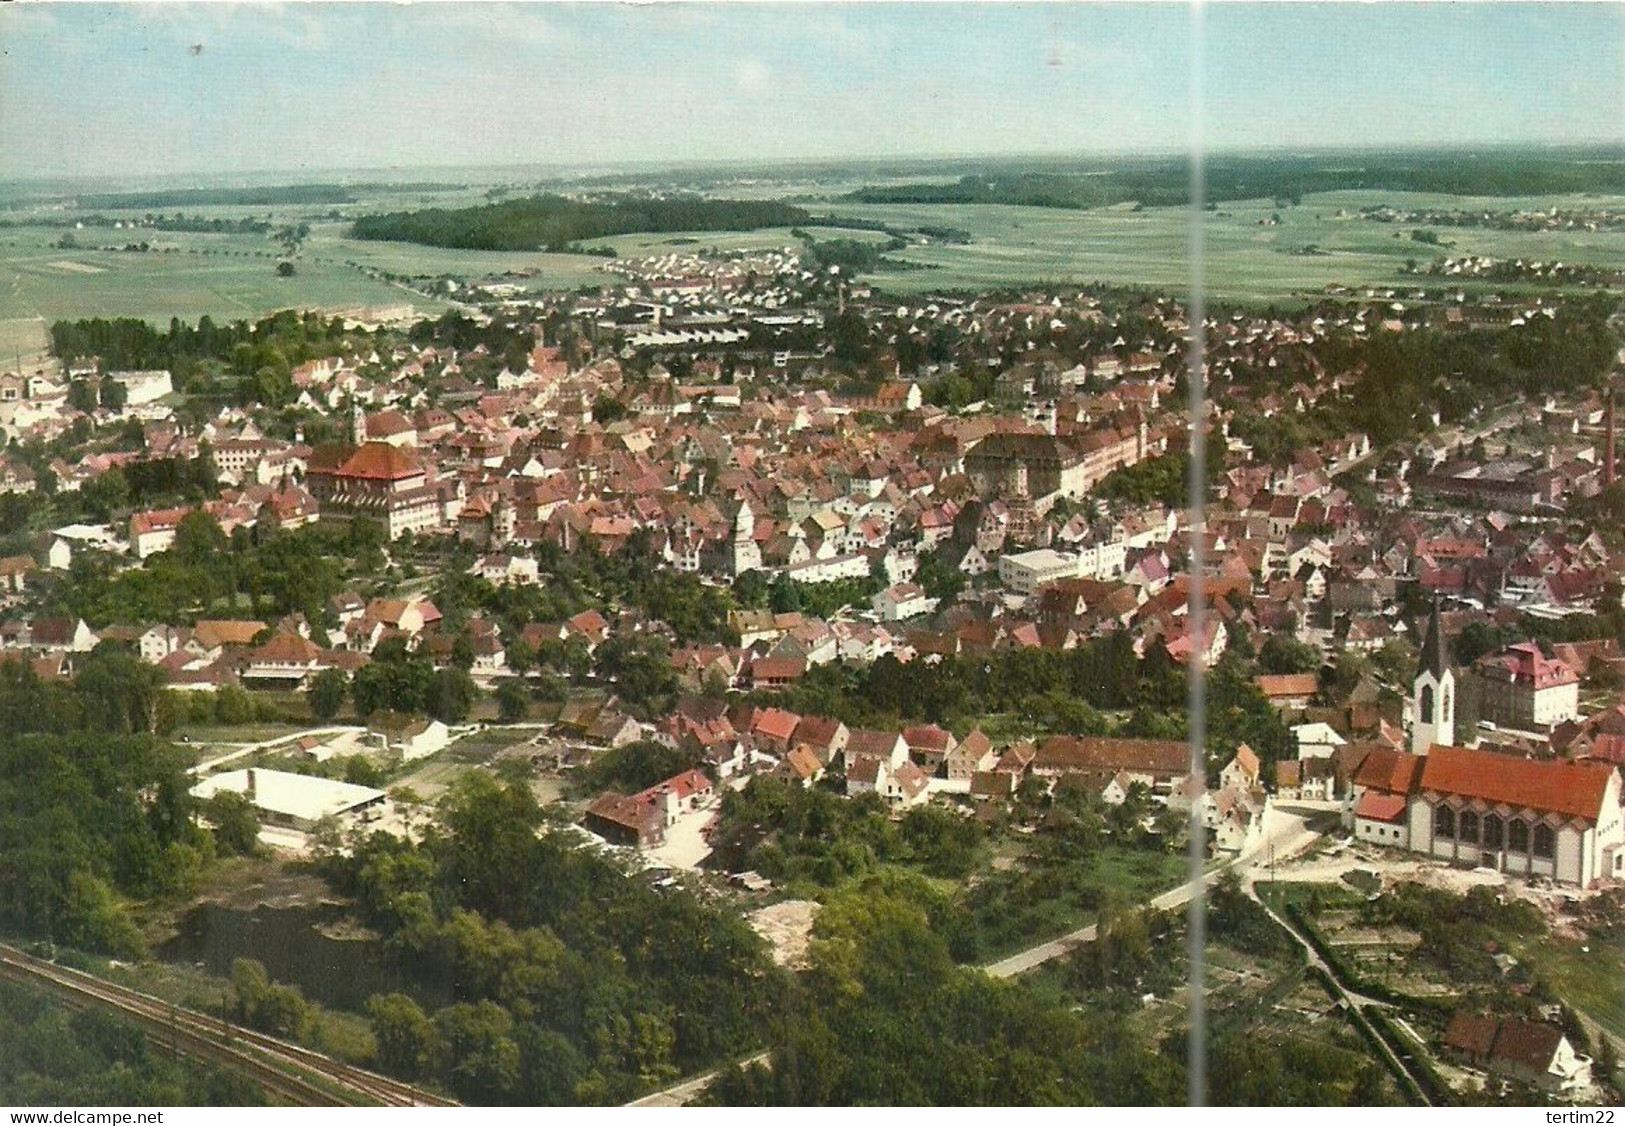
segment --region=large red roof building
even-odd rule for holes
[[[313,452],[307,470],[307,486],[320,504],[322,517],[340,519],[371,518],[385,527],[391,540],[407,532],[421,532],[436,529],[444,523],[443,503],[427,469],[413,450],[371,440],[356,447],[347,446],[320,448]]]

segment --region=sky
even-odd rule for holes
[[[454,3],[87,4],[20,2],[0,5],[0,180],[520,165],[581,169],[621,164],[992,154],[1065,155],[1179,151],[1189,145],[1197,121],[1207,150],[1625,140],[1625,4],[1207,4],[1198,21],[1185,4]],[[1201,23],[1201,114],[1192,114],[1193,25]]]

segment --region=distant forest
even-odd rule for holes
[[[259,188],[226,188],[180,189],[82,195],[75,198],[78,205],[88,209],[151,209],[190,206],[273,206],[353,203],[356,199],[349,188],[336,185],[287,185]]]
[[[804,209],[775,201],[708,200],[699,198],[651,199],[628,197],[596,201],[577,201],[554,195],[542,195],[461,209],[429,209],[358,217],[350,233],[358,239],[403,241],[448,248],[513,251],[569,251],[582,241],[635,232],[733,231],[795,225],[809,219]]]
[[[1426,154],[1353,154],[1328,158],[1208,157],[1204,169],[1206,199],[1213,201],[1267,198],[1295,201],[1308,193],[1365,189],[1490,196],[1625,192],[1625,158],[1616,153],[1586,159],[1521,153],[1487,154]],[[1135,202],[1148,206],[1179,206],[1189,202],[1189,162],[1178,159],[1094,173],[989,168],[948,183],[914,183],[859,189],[843,198],[864,203],[959,204],[976,203],[1083,209]]]

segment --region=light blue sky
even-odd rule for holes
[[[92,5],[0,4],[0,179],[486,164],[600,166],[615,162],[1032,152],[1061,154],[1176,150],[1187,144],[1191,12],[1180,4],[769,5],[479,4]],[[1208,148],[1625,140],[1625,4],[1571,5],[1210,5],[1206,11]]]

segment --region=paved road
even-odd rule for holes
[[[1258,847],[1252,852],[1209,870],[1202,879],[1202,886],[1211,887],[1227,869],[1235,868],[1244,875],[1260,866],[1284,859],[1313,845],[1323,835],[1324,829],[1311,828],[1311,824],[1334,816],[1329,810],[1291,806],[1271,811],[1275,822]],[[1092,924],[1054,940],[1039,944],[984,967],[985,972],[995,977],[1011,977],[1027,972],[1046,962],[1065,955],[1080,945],[1094,941],[1097,936],[1096,926]],[[1150,899],[1149,905],[1159,910],[1173,909],[1188,904],[1194,893],[1195,883],[1188,882]]]
[[[1245,877],[1257,867],[1287,858],[1311,846],[1320,839],[1335,816],[1335,805],[1319,804],[1278,806],[1271,814],[1273,823],[1255,850],[1212,869],[1203,878],[1203,885],[1210,888],[1228,868],[1237,867]],[[983,968],[992,976],[1003,978],[1019,975],[1096,938],[1096,927],[1091,925],[1054,940],[1039,944]],[[713,1071],[637,1100],[628,1106],[683,1106],[702,1093],[719,1072]],[[1193,893],[1193,884],[1187,883],[1153,898],[1149,904],[1162,911],[1187,904]],[[747,1062],[768,1062],[768,1054],[764,1052]]]
[[[256,743],[244,744],[226,754],[191,767],[189,773],[198,776],[215,768],[249,755],[285,743],[289,743],[308,737],[346,733],[361,733],[366,731],[366,727],[351,725],[336,725],[314,728],[283,735]]]
[[[630,1107],[673,1107],[684,1106],[699,1096],[718,1075],[719,1071],[712,1071],[661,1091],[653,1093],[626,1105]],[[746,1066],[756,1063],[769,1064],[769,1053],[763,1052],[741,1062]]]

